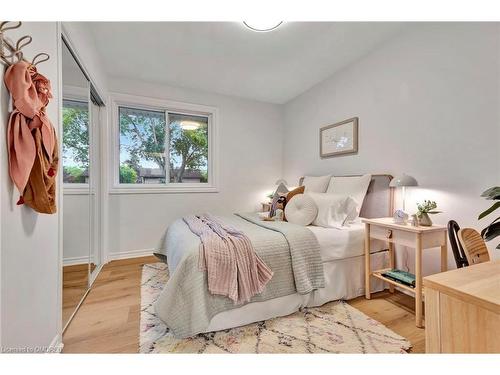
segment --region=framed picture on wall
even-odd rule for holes
[[[320,130],[320,158],[326,158],[350,154],[354,154],[358,152],[358,117],[347,119],[347,120],[323,127]]]

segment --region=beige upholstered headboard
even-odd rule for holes
[[[394,189],[388,186],[393,177],[388,174],[373,174],[370,184],[361,209],[360,217],[369,218],[385,217],[393,215],[394,205]],[[303,183],[303,177],[301,177],[299,181],[300,187]]]

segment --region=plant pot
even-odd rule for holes
[[[419,225],[424,226],[432,226],[432,221],[427,213],[421,213],[419,217]]]

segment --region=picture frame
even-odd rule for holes
[[[320,148],[320,158],[327,158],[352,154],[356,154],[358,151],[358,128],[359,120],[357,116],[331,125],[320,128],[319,136]]]

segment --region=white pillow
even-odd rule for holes
[[[371,174],[366,174],[362,176],[346,177],[337,177],[333,176],[330,181],[326,192],[345,196],[351,196],[355,200],[358,205],[357,209],[358,215],[361,210],[362,205],[369,185],[371,180]]]
[[[297,194],[286,204],[285,209],[285,216],[287,221],[291,223],[300,225],[305,226],[311,224],[316,217],[318,210],[317,206],[312,198],[303,194]]]
[[[310,196],[316,204],[318,211],[316,218],[312,223],[312,225],[329,228],[330,227],[341,229],[349,222],[353,220],[358,216],[357,203],[352,197],[343,195],[324,193],[308,193],[307,196]]]
[[[304,187],[305,185],[305,192],[310,192],[325,193],[327,189],[331,176],[329,175],[325,175],[327,176],[321,176],[317,177],[313,176],[305,176],[303,182]]]

